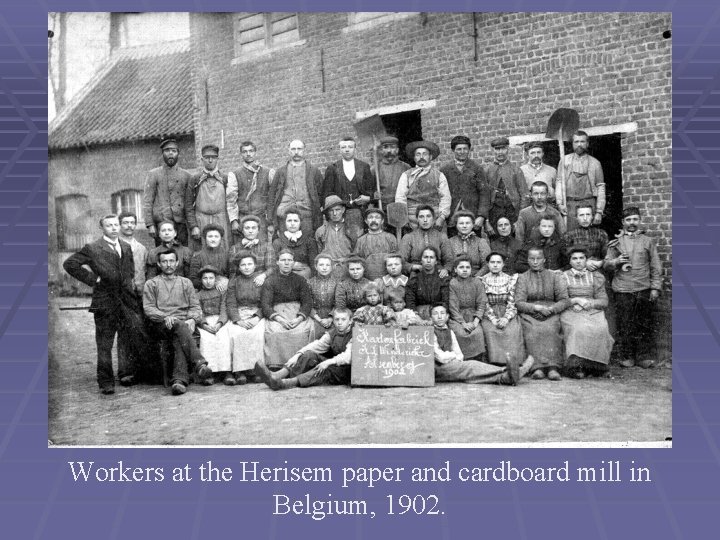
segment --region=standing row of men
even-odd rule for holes
[[[567,231],[577,228],[576,207],[589,205],[594,209],[593,225],[600,224],[605,206],[605,186],[602,168],[598,160],[588,154],[588,135],[581,130],[573,135],[573,153],[566,156],[563,164],[566,182],[556,182],[557,170],[543,162],[543,145],[539,142],[531,143],[528,149],[528,162],[519,167],[509,161],[509,139],[502,137],[491,140],[494,160],[485,166],[469,158],[472,145],[468,136],[456,136],[450,142],[454,160],[438,169],[433,163],[441,153],[438,145],[429,141],[417,141],[407,145],[406,154],[416,163],[413,168],[399,159],[399,140],[394,137],[384,137],[380,142],[377,182],[369,164],[355,157],[355,142],[351,137],[339,141],[340,159],[327,167],[324,175],[304,157],[305,145],[300,139],[290,142],[288,163],[275,171],[256,160],[257,147],[250,141],[241,143],[242,166],[226,173],[218,169],[219,147],[205,144],[202,149],[202,169],[193,173],[178,167],[179,146],[176,140],[168,139],[160,143],[164,164],[148,172],[143,199],[146,228],[159,246],[158,223],[172,220],[176,226],[178,242],[197,250],[201,245],[201,230],[208,224],[217,224],[233,232],[224,241],[231,244],[239,240],[242,219],[250,214],[261,218],[260,234],[280,232],[283,226],[282,217],[291,206],[300,210],[302,231],[311,236],[323,223],[323,202],[331,195],[337,196],[345,203],[347,210],[345,217],[349,234],[356,240],[363,234],[363,213],[370,204],[400,202],[407,203],[410,227],[416,227],[415,211],[418,206],[428,204],[435,210],[436,228],[444,228],[450,216],[461,210],[471,211],[476,217],[475,227],[491,233],[498,218],[503,216],[517,223],[522,209],[531,205],[531,186],[538,181],[547,185],[547,197],[551,207],[567,218]]]

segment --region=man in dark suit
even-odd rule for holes
[[[134,349],[134,358],[147,361],[153,357],[148,347],[148,339],[144,330],[141,311],[133,290],[134,266],[132,250],[129,244],[119,241],[119,233],[120,227],[117,215],[104,216],[100,221],[100,226],[103,231],[102,238],[85,246],[78,252],[72,255],[62,264],[68,274],[93,288],[92,302],[89,311],[94,314],[97,355],[97,381],[103,394],[113,394],[115,386],[111,353],[115,334],[119,333],[122,339]],[[136,366],[127,364],[126,357],[119,360],[118,373],[121,385],[128,386],[135,384],[135,376]]]
[[[339,142],[341,159],[327,167],[323,184],[322,193],[323,200],[332,195],[338,196],[346,205],[345,221],[348,234],[355,243],[364,232],[364,226],[363,215],[376,190],[375,178],[368,163],[355,158],[356,143],[352,137],[346,137]]]
[[[278,235],[284,232],[284,216],[286,211],[291,208],[298,209],[300,213],[302,233],[311,238],[316,230],[322,225],[321,201],[322,175],[318,169],[307,161],[304,156],[305,146],[302,140],[293,140],[289,147],[290,159],[286,166],[279,167],[269,189],[266,214],[269,222],[268,229],[271,235],[277,230]]]

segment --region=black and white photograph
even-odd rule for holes
[[[134,13],[49,12],[48,243],[49,314],[48,441],[51,446],[154,446],[670,447],[672,439],[672,109],[670,13],[301,12],[293,13]]]

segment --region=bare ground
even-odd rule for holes
[[[611,368],[611,379],[563,380],[559,382],[523,380],[518,387],[453,383],[427,388],[376,388],[320,387],[274,392],[262,384],[228,387],[219,384],[209,387],[191,385],[186,395],[175,398],[164,386],[116,387],[116,395],[102,396],[95,381],[96,350],[92,315],[85,311],[58,311],[60,305],[88,305],[88,298],[53,298],[50,302],[49,440],[55,445],[203,445],[333,445],[462,444],[596,442],[660,442],[671,436],[671,368],[668,362],[652,370]]]

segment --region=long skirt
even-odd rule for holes
[[[444,364],[435,363],[435,382],[461,382],[473,384],[494,383],[498,383],[502,375],[507,370],[503,367],[495,366],[482,362],[464,362],[457,360],[452,360]]]
[[[560,319],[559,315],[553,315],[544,320],[539,320],[523,312],[519,316],[521,323],[525,346],[528,354],[533,356],[535,360],[533,371],[540,369],[558,369],[562,367],[563,345]]]
[[[311,342],[314,338],[314,327],[313,322],[309,317],[293,330],[287,330],[278,322],[268,320],[265,325],[264,357],[266,365],[270,368],[280,368],[293,355],[300,349]],[[281,315],[288,320],[294,319],[299,311],[300,302],[279,303],[274,306],[275,312]]]
[[[515,318],[511,319],[505,329],[499,330],[489,319],[485,318],[481,321],[488,353],[488,361],[493,364],[500,365],[506,365],[511,358],[516,366],[522,364],[526,356],[522,330],[520,322]]]
[[[466,359],[471,359],[483,353],[486,349],[482,326],[478,325],[472,332],[468,333],[461,324],[455,321],[449,321],[449,326],[454,333],[465,358]],[[470,309],[461,310],[465,322],[473,322],[475,310]]]
[[[200,338],[200,353],[208,361],[208,366],[214,372],[230,371],[231,362],[231,354],[229,325],[225,324],[215,335],[199,328]],[[207,316],[207,322],[212,325],[218,321],[219,315]]]
[[[577,312],[571,308],[566,310],[560,315],[565,345],[565,360],[574,355],[583,359],[599,363],[605,365],[609,364],[610,356],[614,342],[609,332],[607,321],[602,310],[584,310]]]
[[[265,319],[261,319],[252,329],[248,330],[232,323],[227,325],[231,341],[232,361],[231,371],[235,372],[251,370],[257,362],[262,362],[264,357],[263,351],[265,336]],[[241,307],[237,309],[241,321],[252,318],[258,310],[255,308],[249,308]]]

